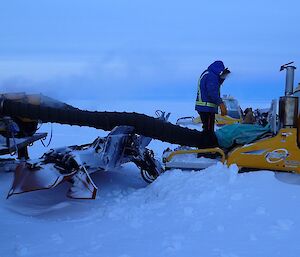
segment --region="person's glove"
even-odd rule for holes
[[[224,103],[222,103],[220,104],[221,116],[226,116],[227,115],[227,111],[226,107]]]

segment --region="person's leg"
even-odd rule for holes
[[[203,126],[202,124],[203,131],[208,132],[206,131],[213,132],[214,132],[215,118],[215,113],[209,112],[197,112],[199,113]]]
[[[200,116],[202,123],[202,130],[206,132],[207,131],[209,131],[209,113],[205,112],[198,112]]]
[[[209,131],[213,133],[214,133],[215,117],[215,113],[207,113],[208,119],[208,123],[207,121],[208,125],[208,129],[207,127],[208,131]]]
[[[199,112],[203,125],[203,141],[202,141],[204,148],[214,147],[218,146],[218,142],[214,131],[215,119],[215,113],[207,112]]]
[[[208,127],[210,134],[211,140],[210,138],[211,142],[211,145],[215,147],[218,146],[218,142],[215,132],[215,113],[210,113],[209,118],[209,127]]]

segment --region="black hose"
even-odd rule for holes
[[[202,148],[212,147],[217,145],[217,140],[215,136],[205,134],[196,130],[181,127],[143,114],[122,112],[102,112],[81,110],[76,108],[63,108],[45,107],[45,106],[19,102],[7,99],[2,99],[0,111],[1,115],[16,116],[41,121],[45,123],[48,122],[73,125],[93,127],[97,129],[108,131],[112,130],[115,126],[125,125],[135,127],[135,133],[174,144],[177,144],[185,146],[192,146]]]

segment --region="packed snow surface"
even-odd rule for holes
[[[298,239],[300,224],[300,177],[292,174],[278,174],[268,171],[261,171],[239,174],[236,166],[227,167],[218,162],[204,170],[196,172],[192,171],[171,170],[164,173],[156,181],[149,185],[144,182],[140,176],[139,171],[133,164],[126,164],[121,169],[108,172],[93,173],[92,178],[99,189],[96,200],[69,200],[65,195],[69,187],[67,183],[53,189],[13,196],[6,201],[6,196],[11,184],[13,173],[0,172],[0,257],[30,256],[35,257],[47,256],[52,257],[101,256],[105,257],[180,256],[252,257],[257,256],[300,256],[300,246]],[[52,147],[90,142],[98,135],[105,135],[105,132],[86,128],[54,125]],[[155,140],[150,145],[159,159],[163,150],[171,145]],[[35,157],[41,155],[46,150],[41,147],[40,143],[36,143],[31,149],[31,154]],[[51,127],[45,126],[46,131]]]

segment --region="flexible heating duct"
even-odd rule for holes
[[[34,120],[38,120],[44,123],[50,122],[54,123],[92,127],[98,129],[109,131],[113,129],[114,127],[123,125],[135,127],[135,133],[174,144],[177,144],[185,146],[192,146],[200,148],[205,148],[215,146],[217,145],[217,138],[195,130],[182,127],[143,114],[122,112],[103,112],[82,110],[75,108],[58,108],[15,101],[7,99],[2,99],[0,107],[0,111],[1,115],[5,116],[20,117]]]

